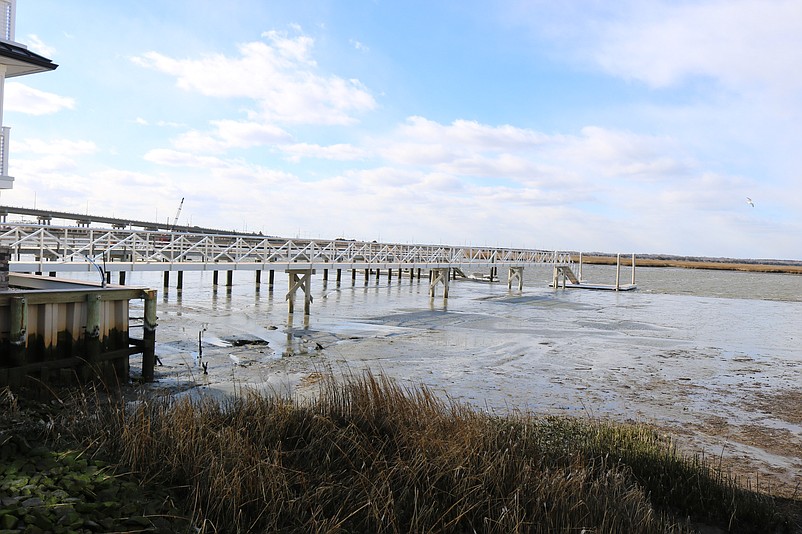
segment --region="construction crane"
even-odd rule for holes
[[[169,231],[173,232],[176,226],[183,206],[184,200],[183,196],[182,198],[176,213],[172,224]]]

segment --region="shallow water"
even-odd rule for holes
[[[802,276],[647,268],[637,269],[639,289],[631,293],[547,288],[551,272],[546,268],[528,270],[524,291],[508,291],[505,283],[452,282],[449,300],[428,297],[428,281],[370,278],[366,286],[361,275],[352,287],[350,277],[339,287],[314,279],[312,313],[307,319],[300,312],[288,318],[285,299],[286,281],[282,273],[276,273],[276,289],[256,291],[253,273],[237,272],[233,288],[212,288],[211,273],[185,273],[183,291],[160,289],[157,354],[190,360],[197,355],[199,334],[211,369],[230,367],[231,352],[260,364],[305,355],[322,364],[374,361],[383,366],[391,365],[401,376],[436,386],[448,386],[451,393],[494,406],[512,401],[528,406],[541,405],[542,389],[531,386],[542,381],[564,381],[566,371],[581,369],[577,377],[616,380],[614,369],[634,367],[645,381],[648,371],[669,379],[688,378],[714,384],[727,379],[749,359],[756,366],[770,367],[759,375],[782,385],[799,378],[792,373],[800,359],[798,348],[802,311]],[[610,284],[616,275],[613,266],[584,266],[585,280]],[[269,341],[268,347],[225,347],[230,336],[250,336]],[[134,272],[129,283],[161,288],[160,276]],[[252,382],[247,369],[241,366],[240,379]],[[132,316],[141,304],[133,302]],[[626,372],[630,382],[636,373]],[[497,377],[488,381],[487,372]]]

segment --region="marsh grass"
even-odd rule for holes
[[[173,398],[141,400],[134,409],[112,402],[87,412],[93,415],[73,422],[72,432],[147,481],[175,488],[203,532],[644,532],[689,532],[695,524],[715,525],[735,532],[783,531],[783,522],[770,497],[741,489],[734,480],[694,457],[682,456],[667,439],[646,426],[516,413],[498,416],[440,397],[425,387],[404,387],[386,377],[367,374],[323,381],[318,398],[302,404],[278,397],[246,393],[224,402],[207,399]]]

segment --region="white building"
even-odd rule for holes
[[[3,125],[3,112],[4,91],[5,79],[18,76],[53,70],[58,67],[51,60],[29,51],[25,45],[15,42],[15,34],[16,0],[0,0],[0,125]],[[9,136],[10,128],[3,126],[0,132],[0,189],[12,189],[14,179],[8,175]]]

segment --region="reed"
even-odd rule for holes
[[[518,413],[503,415],[483,412],[438,395],[426,387],[404,387],[386,377],[367,374],[323,381],[319,397],[306,403],[249,393],[224,401],[164,398],[141,400],[134,409],[115,402],[91,409],[92,416],[73,422],[73,432],[147,481],[175,488],[202,532],[643,532],[691,532],[696,524],[716,525],[731,531],[758,532],[781,531],[788,524],[769,496],[743,490],[734,479],[706,464],[701,458],[681,455],[668,439],[646,426]]]

